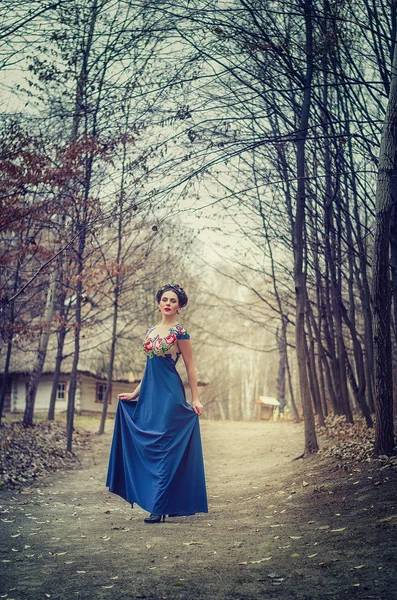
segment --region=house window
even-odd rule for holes
[[[65,400],[66,392],[66,382],[60,382],[58,383],[57,392],[57,400]]]
[[[12,376],[8,377],[7,378],[5,389],[4,405],[3,408],[4,412],[10,412],[11,410],[11,403],[12,385],[12,381],[11,377]],[[0,387],[4,386],[3,385],[3,379],[1,376],[0,381]]]
[[[96,402],[102,403],[104,401],[106,389],[106,384],[102,384],[98,383],[96,385]],[[111,391],[110,389],[109,400],[109,404],[111,404]]]

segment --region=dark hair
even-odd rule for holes
[[[165,291],[171,291],[175,293],[178,297],[179,305],[181,308],[186,306],[188,302],[188,298],[186,292],[177,284],[166,284],[160,288],[156,294],[156,299],[158,304],[159,304],[162,296]]]

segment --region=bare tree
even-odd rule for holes
[[[372,277],[375,369],[376,434],[374,451],[374,455],[389,455],[393,452],[394,444],[393,417],[393,386],[392,363],[391,324],[391,304],[390,263],[389,256],[391,237],[391,226],[393,209],[397,201],[397,52],[395,46],[391,71],[390,90],[381,141],[376,197],[376,226],[373,256]]]

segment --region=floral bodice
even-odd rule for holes
[[[158,333],[153,338],[152,334],[156,328],[156,325],[149,328],[146,333],[142,345],[144,351],[149,358],[156,356],[173,355],[170,351],[177,341],[178,340],[188,340],[190,337],[186,329],[178,323],[169,329],[169,333],[164,337],[160,337]],[[177,351],[176,358],[181,354]]]

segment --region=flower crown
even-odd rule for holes
[[[163,292],[166,289],[175,289],[173,290],[178,291],[181,293],[185,294],[184,290],[177,284],[166,284],[160,288],[159,292]]]

